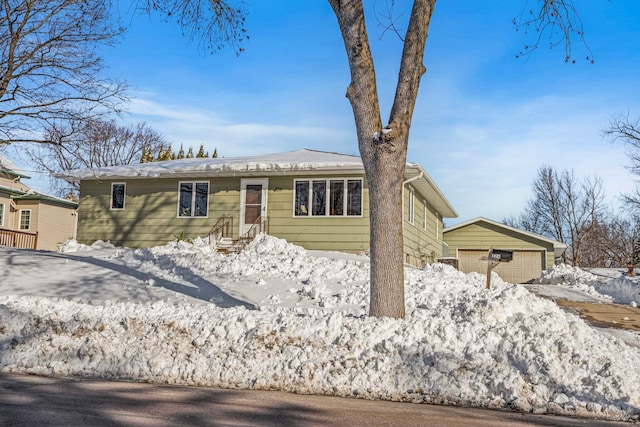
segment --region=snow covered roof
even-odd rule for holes
[[[0,154],[0,171],[4,171],[14,176],[25,178],[30,178],[30,176],[23,171],[21,169],[8,159]]]
[[[176,178],[194,178],[214,175],[219,176],[263,176],[267,175],[293,173],[300,175],[316,175],[320,173],[334,174],[363,173],[365,169],[359,156],[303,149],[294,151],[253,156],[218,158],[194,158],[135,164],[89,169],[78,169],[56,174],[54,176],[76,183],[82,180],[113,179]],[[411,184],[424,196],[443,217],[448,218],[457,217],[457,213],[421,166],[416,163],[407,163],[405,175],[409,179],[415,179]]]
[[[445,233],[480,222],[484,222],[492,225],[501,228],[531,237],[532,238],[553,244],[555,256],[558,257],[566,250],[567,244],[549,238],[535,233],[526,231],[500,223],[483,217],[478,217],[446,228],[442,231]]]
[[[89,169],[80,169],[68,171],[54,175],[68,181],[73,182],[92,179],[124,179],[169,177],[176,178],[209,176],[213,174],[220,176],[231,176],[262,175],[272,173],[294,172],[298,173],[337,170],[363,170],[361,158],[356,156],[310,150],[305,149],[294,151],[254,156],[215,158],[192,158]]]
[[[38,200],[51,202],[69,206],[73,207],[77,207],[78,203],[71,200],[49,195],[42,193],[36,191],[31,189],[26,192],[20,192],[20,195],[10,197],[15,200]]]

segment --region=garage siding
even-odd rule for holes
[[[534,279],[539,278],[544,267],[545,251],[541,250],[513,250],[513,259],[511,262],[498,264],[492,271],[496,273],[505,281],[511,283],[524,283]],[[488,250],[458,249],[459,269],[466,273],[474,272],[486,274],[487,270],[487,261],[480,258],[488,255]]]
[[[541,276],[542,271],[555,264],[554,242],[541,236],[537,237],[531,233],[527,233],[489,220],[479,218],[461,226],[446,229],[444,233],[444,240],[450,248],[450,255],[458,257],[459,270],[466,272],[477,272],[485,275],[487,271],[487,262],[479,260],[480,257],[486,256],[490,247],[497,249],[514,251],[514,257],[513,261],[496,266],[493,270],[504,280],[511,283],[522,283]]]

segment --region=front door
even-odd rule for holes
[[[241,199],[240,222],[240,227],[239,231],[241,236],[248,234],[254,235],[260,232],[264,231],[267,215],[267,201],[268,179],[241,179]]]

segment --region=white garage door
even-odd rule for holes
[[[534,250],[525,251],[523,250],[513,250],[513,259],[511,262],[498,264],[492,271],[496,273],[505,281],[511,283],[524,283],[541,276],[542,268],[543,270],[544,251]],[[459,270],[466,273],[475,272],[486,274],[487,270],[487,261],[480,260],[481,257],[486,257],[489,250],[476,250],[458,249]]]

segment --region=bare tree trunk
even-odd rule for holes
[[[415,0],[405,39],[395,97],[388,125],[383,128],[376,85],[376,77],[366,29],[362,0],[328,0],[336,15],[345,45],[351,72],[351,82],[347,90],[347,96],[351,103],[355,118],[359,147],[369,187],[371,271],[370,316],[402,318],[405,314],[404,281],[402,194],[409,132],[420,80],[425,71],[422,63],[428,27],[436,0]]]
[[[370,316],[384,316],[402,318],[405,314],[404,287],[403,230],[402,193],[403,189],[404,167],[406,160],[406,145],[405,150],[400,152],[388,152],[380,151],[364,164],[369,186],[370,220],[371,280],[370,291]]]

